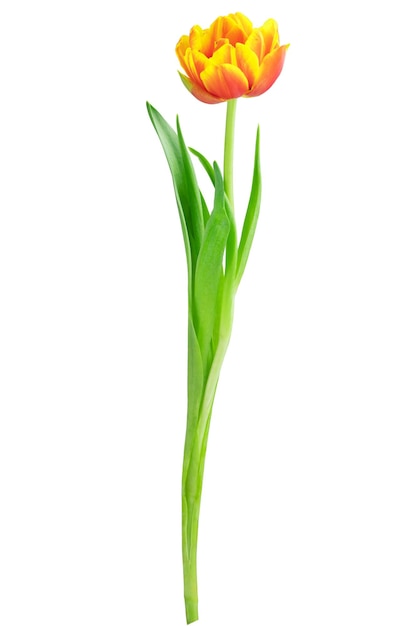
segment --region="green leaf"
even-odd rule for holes
[[[177,132],[179,144],[182,156],[183,167],[183,171],[186,182],[187,190],[187,223],[189,226],[189,232],[192,248],[195,243],[195,249],[199,252],[204,230],[203,210],[201,200],[201,192],[198,185],[195,173],[188,149],[184,141],[178,117],[177,118]]]
[[[197,262],[195,277],[194,302],[195,323],[203,360],[204,368],[208,365],[210,358],[211,343],[217,314],[216,310],[220,300],[218,294],[223,274],[223,260],[230,228],[230,223],[225,208],[225,197],[223,181],[219,168],[215,162],[214,166],[215,178],[215,185],[214,208],[206,226],[199,256]]]
[[[203,166],[211,181],[214,187],[215,182],[215,178],[214,171],[213,167],[207,159],[199,152],[190,147],[189,151],[197,157]],[[202,195],[201,195],[203,214],[204,226],[206,224],[210,216],[210,212],[208,211],[207,206]]]
[[[233,282],[234,280],[234,275],[236,271],[237,255],[237,239],[235,218],[228,199],[225,195],[225,205],[226,211],[230,224],[230,231],[226,251],[226,271],[233,273]],[[197,157],[208,175],[213,185],[215,185],[215,174],[213,166],[210,163],[202,154],[193,148],[189,148],[190,152]]]
[[[261,199],[261,179],[260,156],[260,130],[258,126],[257,131],[253,175],[251,191],[242,231],[241,237],[238,249],[238,254],[236,275],[235,282],[237,288],[244,272],[252,244],[259,215]]]
[[[187,443],[192,437],[198,420],[200,408],[204,387],[204,377],[203,366],[200,348],[197,337],[192,318],[190,312],[188,323],[188,379],[187,426]]]
[[[201,199],[203,215],[204,226],[206,225],[208,220],[210,216],[210,213],[207,207],[207,205],[204,198],[202,194],[201,195]]]
[[[210,162],[199,152],[193,148],[189,148],[190,152],[196,156],[199,160],[203,167],[207,173],[213,185],[215,184],[215,178],[214,169]]]
[[[189,282],[189,298],[191,299],[193,276],[201,243],[203,232],[202,206],[194,172],[189,155],[184,153],[184,142],[182,136],[179,138],[176,133],[156,109],[147,103],[148,113],[160,140],[165,153],[172,176],[176,199],[179,211],[186,253]],[[198,201],[194,202],[197,194]]]

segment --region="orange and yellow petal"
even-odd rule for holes
[[[204,32],[201,27],[197,25],[192,27],[190,31],[189,40],[189,47],[194,50],[201,50],[203,45],[204,37]]]
[[[215,41],[213,49],[213,55],[211,56],[214,56],[215,52],[223,46],[230,44],[229,39],[225,38],[222,38]]]
[[[262,34],[264,42],[265,48],[265,55],[272,51],[274,48],[279,46],[279,42],[278,27],[277,22],[273,19],[268,19],[260,29],[259,29]]]
[[[260,63],[261,63],[265,54],[265,43],[263,35],[261,29],[257,28],[252,31],[252,32],[249,36],[245,44],[248,47],[256,54]]]
[[[209,36],[211,43],[212,50],[216,49],[216,42],[222,39],[228,39],[231,44],[234,45],[238,42],[245,42],[247,35],[244,29],[241,25],[241,21],[235,19],[234,15],[229,15],[227,16],[222,16],[216,19],[211,25],[209,29]]]
[[[216,42],[220,40],[224,39],[222,24],[223,18],[219,17],[211,24],[206,34],[206,38],[205,40],[207,53],[206,51],[207,57],[211,57],[213,53],[216,48]]]
[[[185,57],[187,50],[189,47],[189,40],[188,36],[183,35],[180,39],[177,44],[175,49],[176,53],[181,65],[186,72],[187,72],[187,67],[185,61]]]
[[[201,53],[197,51],[193,51],[189,48],[186,53],[185,58],[185,66],[184,68],[190,79],[197,84],[203,87],[200,77],[201,73],[205,68],[208,61],[206,57]]]
[[[230,64],[237,66],[236,57],[236,48],[229,43],[222,46],[215,51],[212,57],[212,62],[217,65]]]
[[[226,100],[238,98],[247,92],[249,88],[248,80],[242,71],[237,67],[231,64],[218,65],[210,63],[202,73],[200,77],[207,91],[214,96],[221,99]]]
[[[249,97],[259,96],[268,90],[273,84],[276,81],[282,70],[285,58],[286,51],[290,45],[288,44],[275,49],[271,53],[266,55],[261,63],[258,76],[251,90],[247,95]]]
[[[179,72],[180,77],[184,85],[192,95],[202,102],[209,104],[214,104],[219,103],[224,101],[224,99],[215,96],[211,94],[203,87],[195,83],[187,76]]]
[[[230,40],[231,45],[235,45],[238,43],[244,43],[247,37],[246,33],[240,26],[239,22],[235,20],[234,15],[229,15],[231,16],[226,17],[223,24],[224,32],[223,36]]]
[[[237,65],[242,71],[248,79],[249,89],[251,89],[258,75],[259,71],[259,63],[257,55],[249,47],[244,44],[236,44],[236,61]]]
[[[245,35],[246,39],[247,38],[253,29],[253,26],[251,21],[243,14],[239,12],[238,12],[233,15],[233,18],[238,26],[239,26],[241,30]]]

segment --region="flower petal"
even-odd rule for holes
[[[247,38],[250,34],[252,32],[253,28],[252,22],[243,14],[239,12],[238,12],[233,15],[234,19]]]
[[[209,35],[211,42],[211,50],[216,49],[216,42],[223,39],[228,39],[231,44],[234,45],[238,42],[244,43],[247,38],[247,25],[242,19],[232,14],[231,15],[218,17],[211,25],[209,29]],[[212,56],[207,53],[206,52],[207,56]]]
[[[209,104],[214,104],[219,103],[225,101],[221,98],[219,98],[207,92],[206,89],[195,83],[187,76],[179,72],[178,72],[181,79],[184,85],[192,95],[202,102]]]
[[[247,35],[245,31],[241,28],[240,23],[235,17],[235,15],[230,15],[225,17],[223,23],[223,37],[228,38],[231,44],[235,46],[237,42],[243,43],[247,40]]]
[[[273,19],[268,19],[259,30],[262,32],[263,37],[265,45],[265,55],[274,50],[274,48],[279,46],[279,42],[278,27],[277,22]]]
[[[252,31],[247,40],[246,44],[257,56],[260,64],[261,63],[265,54],[265,44],[263,35],[261,29],[257,28]]]
[[[236,46],[236,59],[237,65],[243,72],[247,78],[249,85],[251,89],[258,75],[259,71],[259,61],[257,56],[254,51],[250,49],[247,45],[238,43]]]
[[[181,64],[181,65],[186,72],[188,71],[185,59],[186,52],[189,47],[189,37],[184,35],[180,39],[177,44],[175,50],[178,58]]]
[[[219,40],[224,39],[224,34],[223,23],[224,17],[218,17],[210,26],[208,30],[207,37],[207,42],[206,49],[207,49],[206,56],[211,57],[216,47],[216,42]]]
[[[218,65],[227,64],[237,65],[236,58],[236,48],[229,43],[226,44],[217,49],[214,53],[212,57],[212,62]],[[242,45],[241,43],[237,45]]]
[[[211,56],[214,56],[215,52],[223,46],[229,44],[229,40],[226,38],[221,38],[217,40],[216,39],[213,50],[213,55]]]
[[[205,87],[209,93],[218,98],[225,100],[234,99],[240,97],[248,91],[249,87],[248,81],[242,70],[235,66],[230,64],[217,65],[211,62],[202,73],[200,77]]]
[[[191,80],[202,87],[203,85],[200,76],[201,73],[205,68],[208,61],[206,57],[201,53],[197,51],[194,51],[189,48],[186,52],[185,57],[185,66],[186,72]]]
[[[194,50],[201,50],[203,45],[204,35],[204,31],[200,26],[196,25],[191,28],[189,38],[189,46]]]
[[[261,95],[271,87],[278,77],[282,70],[285,58],[286,51],[290,44],[288,44],[277,48],[265,56],[261,64],[258,76],[250,92],[245,96],[250,97]]]

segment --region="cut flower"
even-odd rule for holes
[[[189,35],[181,38],[176,47],[176,53],[185,72],[180,74],[185,85],[198,100],[212,104],[226,101],[226,119],[224,140],[223,169],[185,142],[178,115],[174,129],[151,104],[147,103],[148,114],[162,145],[171,173],[183,236],[187,264],[188,320],[187,414],[184,447],[181,496],[182,500],[182,554],[185,610],[187,625],[198,620],[197,550],[200,509],[207,445],[216,390],[232,332],[235,297],[247,263],[259,218],[262,190],[259,125],[256,134],[252,180],[242,226],[238,230],[235,215],[233,164],[236,108],[238,98],[259,96],[270,88],[281,73],[288,45],[280,46],[277,23],[269,18],[261,28],[254,28],[249,19],[240,12],[216,19],[207,30],[194,25]],[[207,203],[199,183],[193,163],[195,158],[213,185],[212,203]]]
[[[270,88],[281,73],[289,44],[280,46],[277,21],[269,18],[260,28],[253,28],[251,21],[240,12],[217,18],[208,29],[203,29],[199,26],[193,26],[189,34],[181,37],[176,47],[176,54],[186,74],[180,72],[180,76],[187,89],[200,101],[210,104],[218,103],[241,97],[254,97],[262,94]]]

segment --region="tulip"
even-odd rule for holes
[[[178,72],[185,86],[198,100],[210,104],[222,102],[241,97],[252,97],[261,95],[273,85],[282,70],[288,45],[280,46],[277,21],[269,18],[260,28],[253,28],[251,21],[241,13],[237,13],[217,18],[208,29],[203,29],[199,26],[193,26],[189,34],[181,37],[176,47],[176,53],[185,74]]]
[[[288,45],[280,46],[277,23],[269,18],[261,28],[254,28],[249,19],[239,12],[215,20],[206,31],[195,25],[188,36],[182,36],[176,47],[176,53],[186,74],[179,73],[185,85],[196,98],[208,104],[227,102],[222,172],[216,161],[212,164],[200,153],[186,145],[178,118],[175,131],[156,109],[147,103],[149,116],[161,142],[171,172],[184,240],[188,275],[188,355],[187,422],[185,435],[182,478],[182,549],[185,610],[187,625],[198,620],[197,549],[200,508],[206,452],[212,411],[221,370],[232,332],[235,296],[249,256],[260,211],[261,193],[260,138],[259,126],[257,131],[252,182],[245,216],[239,235],[235,217],[233,173],[235,117],[238,97],[256,97],[268,90],[277,79],[282,69]],[[197,158],[214,186],[213,203],[211,212],[200,188],[191,156]]]

